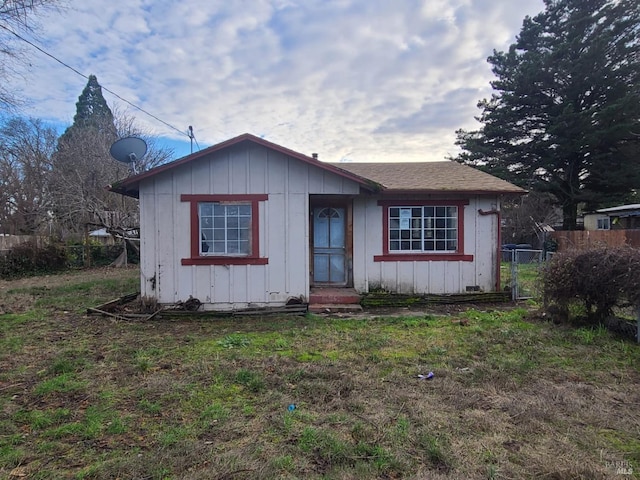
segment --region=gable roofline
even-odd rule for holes
[[[303,162],[330,172],[359,184],[363,188],[372,192],[380,191],[384,187],[376,182],[339,168],[331,164],[320,161],[314,158],[276,144],[251,134],[245,133],[181,158],[119,181],[107,186],[107,190],[127,196],[139,198],[139,182],[182,166],[206,156],[247,141],[297,159]]]

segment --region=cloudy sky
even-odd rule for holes
[[[457,151],[454,144],[456,128],[476,128],[477,101],[490,95],[492,75],[485,58],[495,49],[504,50],[514,41],[526,15],[534,15],[544,9],[542,0],[80,0],[68,0],[68,7],[60,13],[49,13],[41,19],[40,36],[31,39],[45,50],[86,75],[95,74],[102,85],[182,131],[176,131],[129,107],[139,124],[176,149],[177,156],[189,153],[188,125],[192,125],[199,147],[209,146],[247,131],[302,153],[318,152],[323,161],[414,161],[441,160]],[[15,85],[31,102],[21,113],[66,126],[72,122],[77,99],[87,80],[44,55],[32,49],[29,72]],[[124,110],[127,105],[105,91],[107,102]]]

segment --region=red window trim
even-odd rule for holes
[[[379,200],[377,205],[382,206],[383,224],[383,254],[374,256],[374,262],[421,261],[460,261],[469,262],[474,260],[473,255],[464,254],[464,206],[469,205],[469,200],[465,199],[463,200]],[[389,250],[389,208],[394,206],[454,206],[458,207],[458,236],[457,251],[454,253],[410,253],[406,254],[398,253],[391,253]]]
[[[259,241],[259,202],[268,200],[268,194],[184,194],[180,196],[180,202],[190,202],[190,233],[191,237],[190,258],[181,259],[181,265],[268,265],[268,257],[259,257],[260,248]],[[250,255],[240,256],[206,256],[200,255],[200,248],[198,206],[199,202],[247,202],[251,203],[252,212],[251,251]]]

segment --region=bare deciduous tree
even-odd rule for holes
[[[133,218],[129,218],[136,209],[104,189],[105,185],[127,175],[128,167],[116,161],[109,155],[109,148],[117,138],[110,125],[94,125],[81,128],[70,133],[70,129],[59,139],[57,150],[53,157],[52,167],[51,188],[54,200],[53,212],[59,226],[65,232],[80,233],[87,224],[111,226],[134,222]]]
[[[51,158],[56,146],[56,130],[45,125],[38,119],[24,119],[16,117],[6,120],[0,128],[0,229],[1,233],[22,234],[43,233],[50,222],[51,197],[49,191],[49,183],[51,167]]]
[[[34,18],[44,13],[48,10],[58,9],[62,2],[58,0],[0,0],[0,108],[10,110],[20,103],[20,99],[14,90],[8,87],[7,80],[18,75],[18,66],[26,62],[26,53],[18,38],[15,34],[33,33],[36,29]]]
[[[127,111],[115,107],[112,108],[116,130],[119,138],[123,138],[131,136],[139,137],[145,141],[147,145],[147,152],[145,156],[137,162],[136,168],[139,173],[168,162],[172,160],[174,156],[173,149],[160,146],[157,141],[157,137],[150,132],[142,128],[136,123],[136,119]]]
[[[507,243],[528,243],[533,244],[538,248],[542,239],[540,227],[546,225],[556,225],[562,222],[562,215],[556,205],[554,197],[550,194],[533,191],[524,196],[506,201],[502,209],[502,242]]]
[[[102,91],[96,77],[92,74],[76,105],[77,109],[74,122],[59,139],[52,163],[51,189],[54,200],[54,215],[63,232],[78,233],[86,230],[87,224],[121,230],[138,226],[138,206],[135,200],[116,195],[106,190],[105,186],[130,175],[128,166],[113,159],[109,152],[111,146],[117,139],[135,135],[146,139],[149,148],[147,154],[140,161],[139,169],[144,170],[170,159],[173,151],[156,147],[154,139],[137,127],[133,117],[116,109],[115,116],[102,95]]]

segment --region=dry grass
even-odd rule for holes
[[[361,479],[365,478],[506,479],[622,478],[628,467],[640,473],[640,389],[640,348],[600,330],[575,330],[527,319],[527,310],[458,310],[446,316],[425,312],[337,319],[314,317],[258,318],[117,323],[79,313],[97,298],[107,300],[136,287],[135,271],[101,273],[60,278],[51,283],[0,285],[4,305],[11,295],[21,294],[21,310],[0,317],[0,478],[274,479],[279,478]],[[421,380],[416,375],[434,371],[434,380]]]

